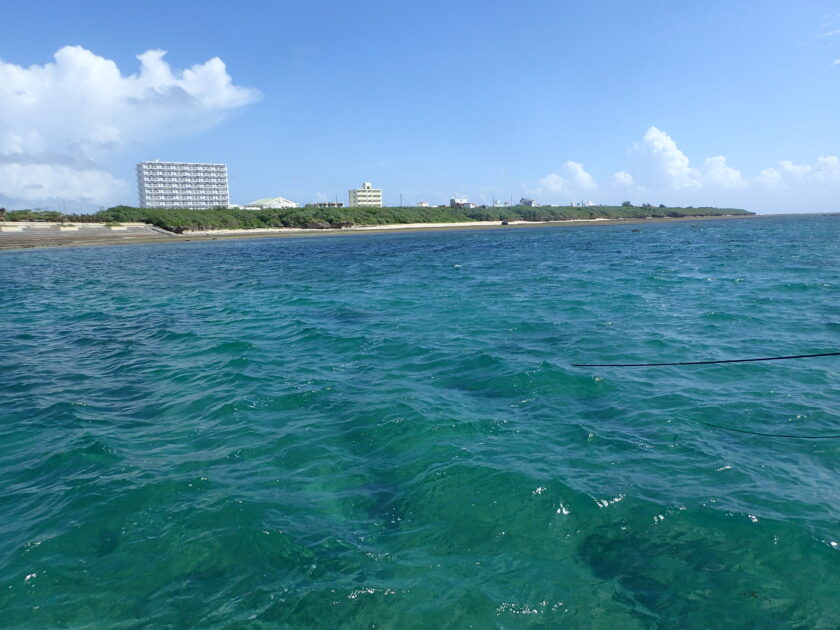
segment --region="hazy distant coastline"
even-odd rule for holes
[[[118,231],[104,223],[92,224],[76,223],[80,230],[60,231],[57,224],[35,228],[33,223],[21,232],[0,233],[0,250],[15,250],[54,247],[82,247],[102,245],[172,243],[211,241],[258,238],[297,238],[386,233],[402,233],[428,231],[492,229],[498,230],[525,229],[543,227],[571,227],[617,225],[639,225],[655,223],[739,219],[749,218],[754,219],[770,216],[743,212],[739,214],[724,214],[701,216],[635,218],[605,218],[547,221],[475,221],[435,223],[431,222],[366,225],[338,228],[266,228],[203,230],[185,231],[180,234],[163,230],[155,226],[141,223],[127,223],[121,225],[133,227],[134,233]],[[18,226],[26,224],[21,223],[9,224]]]

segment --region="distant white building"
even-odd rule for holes
[[[469,203],[468,198],[452,198],[449,203],[450,207],[457,208],[466,207]]]
[[[136,170],[140,206],[146,208],[168,208],[201,209],[226,208],[229,204],[228,174],[226,164],[185,163],[181,162],[162,162],[157,160],[137,163]]]
[[[417,207],[430,207],[430,205],[428,202],[422,201],[416,204]]]
[[[248,204],[248,208],[266,209],[299,208],[299,203],[280,197],[271,197],[269,198],[265,198],[259,199]]]
[[[382,207],[382,190],[372,188],[372,182],[363,182],[362,187],[357,189],[349,189],[349,207]]]
[[[524,197],[520,199],[520,204],[521,206],[530,207],[540,207],[540,204],[538,203],[533,199],[529,198],[524,198]]]

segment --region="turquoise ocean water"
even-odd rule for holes
[[[840,434],[840,357],[752,364],[635,369],[573,368],[570,363],[701,360],[840,351],[840,216],[728,220],[622,226],[510,229],[237,241],[10,252],[0,258],[0,628],[840,628],[840,440],[773,439],[710,428],[701,421],[754,431],[804,435]]]

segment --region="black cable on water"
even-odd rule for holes
[[[710,427],[735,432],[759,436],[775,438],[800,439],[809,439],[813,440],[818,439],[840,439],[840,434],[832,435],[821,435],[817,436],[811,435],[804,435],[782,434],[758,432],[741,429],[704,422],[698,420],[697,423]]]
[[[840,352],[823,353],[768,357],[740,359],[676,362],[650,363],[602,364],[572,364],[572,367],[652,367],[675,366],[703,365],[784,360],[836,356],[840,356]],[[733,432],[764,437],[792,439],[807,439],[811,440],[824,439],[840,439],[840,434],[820,435],[801,435],[758,432],[700,421],[695,422],[710,427]]]
[[[648,367],[671,366],[702,365],[767,361],[797,359],[833,356],[840,356],[840,352],[823,353],[770,357],[739,359],[716,360],[660,363],[637,363],[615,364],[572,364],[572,367]]]

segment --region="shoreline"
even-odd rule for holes
[[[100,236],[90,240],[69,238],[66,242],[15,241],[11,233],[7,236],[0,235],[0,251],[21,251],[71,247],[87,247],[144,244],[202,242],[229,240],[323,237],[365,234],[428,232],[458,230],[515,229],[547,227],[573,227],[615,225],[637,225],[655,223],[744,219],[753,219],[778,215],[723,215],[699,217],[671,217],[614,219],[602,218],[542,222],[512,221],[505,225],[498,221],[484,221],[453,223],[423,223],[379,225],[329,229],[283,228],[266,228],[235,230],[218,230],[187,232],[180,234],[133,237],[129,239],[116,234],[112,237]]]

